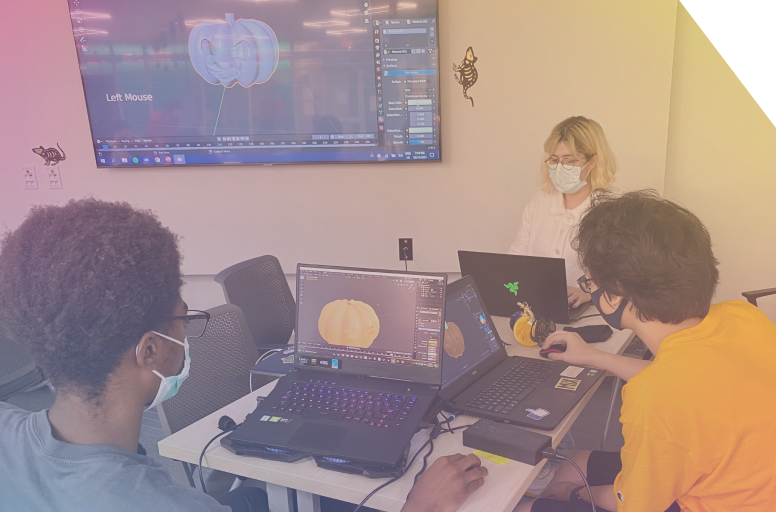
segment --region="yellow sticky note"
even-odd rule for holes
[[[493,462],[499,465],[502,465],[510,461],[509,459],[499,456],[484,452],[485,451],[475,450],[474,453],[475,455]]]

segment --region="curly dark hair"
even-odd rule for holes
[[[108,377],[119,363],[121,356],[149,330],[165,329],[179,302],[182,283],[180,254],[177,236],[163,226],[151,211],[134,209],[127,203],[84,199],[70,201],[64,206],[38,206],[33,208],[19,228],[4,235],[0,244],[0,322],[11,338],[27,348],[55,386],[82,391],[93,400],[102,394]]]
[[[718,262],[713,253],[711,237],[700,219],[687,209],[662,197],[654,190],[636,191],[618,195],[603,190],[596,191],[591,199],[591,206],[581,220],[572,244],[589,276],[605,293],[619,296],[631,301],[643,321],[655,320],[669,324],[677,324],[689,318],[704,318],[707,314],[719,280]]]

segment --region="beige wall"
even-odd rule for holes
[[[664,193],[666,197],[680,201],[698,215],[709,228],[721,266],[721,281],[716,300],[742,299],[742,291],[776,286],[776,202],[773,195],[776,190],[776,129],[685,9],[680,4],[677,15],[675,47]],[[762,308],[776,319],[776,302],[765,300]]]
[[[414,238],[414,270],[458,271],[457,249],[505,252],[515,235],[523,207],[536,190],[542,143],[554,124],[570,115],[588,115],[603,124],[622,169],[617,183],[624,188],[650,186],[663,190],[676,0],[623,1],[610,0],[439,0],[439,18],[443,164],[425,164],[202,167],[159,170],[96,170],[91,146],[88,121],[66,2],[55,0],[3,0],[3,9],[19,20],[34,20],[36,37],[30,38],[26,24],[0,31],[0,47],[16,49],[23,38],[25,51],[3,52],[0,64],[14,76],[3,81],[0,103],[0,120],[13,120],[13,130],[0,136],[0,229],[17,227],[33,203],[59,203],[91,194],[106,200],[124,200],[156,211],[164,223],[183,236],[184,272],[190,275],[211,275],[237,262],[263,254],[276,254],[287,273],[299,262],[402,269],[397,246],[399,237]],[[23,191],[22,165],[39,165],[38,180],[42,162],[30,149],[39,145],[52,146],[58,142],[68,155],[60,165],[64,190]],[[475,108],[465,99],[453,76],[452,63],[459,63],[470,45],[478,57],[479,81],[471,90]]]

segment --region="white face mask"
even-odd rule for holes
[[[188,377],[190,366],[189,344],[186,336],[183,343],[173,338],[157,332],[151,332],[157,335],[183,346],[185,349],[185,354],[184,367],[180,374],[167,377],[155,370],[151,371],[156,374],[161,380],[160,386],[156,396],[150,405],[143,411],[147,411],[168,399],[176,395],[182,383]],[[138,351],[136,346],[136,356]]]
[[[554,169],[550,165],[549,170],[549,175],[553,184],[558,191],[565,194],[572,194],[578,191],[588,183],[580,180],[583,169],[588,166],[590,161],[583,167],[576,166],[570,169],[564,168],[562,164],[556,165]]]

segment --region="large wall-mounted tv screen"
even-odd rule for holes
[[[69,0],[69,8],[91,127],[91,135],[98,167],[110,167],[345,162],[440,161],[440,138],[437,0]]]

